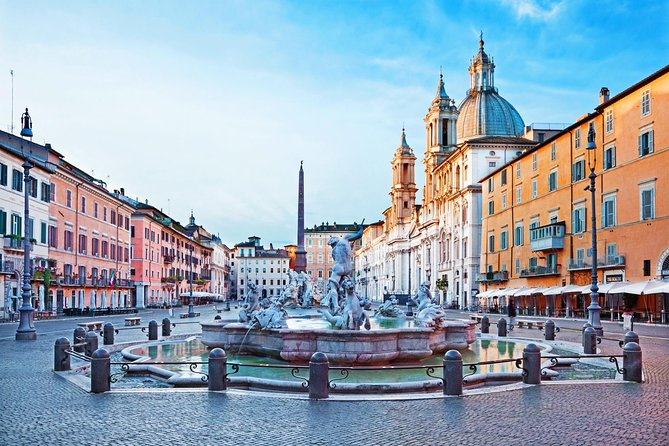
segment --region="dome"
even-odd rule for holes
[[[473,91],[458,105],[459,115],[457,122],[457,134],[459,142],[481,136],[521,136],[524,132],[524,122],[520,115],[514,107],[497,93],[494,88],[481,91]]]

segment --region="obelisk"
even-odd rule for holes
[[[297,248],[294,268],[297,273],[306,271],[306,251],[304,245],[304,172],[301,160],[299,174],[298,197],[298,207]]]

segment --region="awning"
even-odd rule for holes
[[[621,288],[631,284],[630,282],[613,282],[609,283],[598,283],[598,292],[601,294],[610,294],[623,292],[618,290],[622,289]],[[582,294],[591,294],[591,285],[587,285],[582,287]]]
[[[482,292],[481,292],[476,295],[477,298],[485,298],[489,296],[494,290],[487,290]]]
[[[616,289],[616,293],[627,293],[631,294],[642,295],[664,293],[669,293],[669,282],[665,282],[656,280],[649,280],[649,281],[630,283],[624,286],[622,286]]]
[[[541,293],[546,296],[551,295],[557,295],[562,293],[562,290],[566,287],[558,286],[554,286],[546,289]]]
[[[521,288],[513,295],[519,297],[532,296],[533,294],[537,294],[541,293],[546,289],[542,287],[533,287],[529,288]]]

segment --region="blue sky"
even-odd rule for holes
[[[255,234],[276,245],[295,242],[299,160],[304,160],[306,176],[306,226],[328,222],[375,221],[389,204],[390,162],[403,126],[420,162],[424,148],[424,126],[422,120],[435,93],[441,65],[448,94],[459,103],[468,88],[468,64],[478,47],[478,33],[483,29],[486,51],[496,59],[496,87],[517,108],[525,122],[570,122],[597,106],[599,88],[606,85],[614,95],[669,63],[669,1],[565,1],[521,0],[475,1],[251,1],[195,2],[123,1],[0,2],[0,127],[8,131],[11,119],[11,68],[14,72],[14,126],[24,106],[31,108],[36,143],[49,142],[72,162],[107,182],[111,190],[124,186],[127,195],[148,201],[184,223],[193,208],[197,221],[231,245]],[[417,163],[417,180],[422,180],[422,164]]]

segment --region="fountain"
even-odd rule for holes
[[[417,362],[452,349],[465,349],[476,340],[474,321],[448,319],[443,309],[432,301],[428,282],[422,283],[416,300],[417,314],[414,320],[407,320],[389,305],[381,306],[386,324],[394,320],[396,328],[386,328],[373,324],[365,310],[371,305],[355,293],[355,281],[351,278],[352,253],[349,241],[361,235],[363,227],[362,223],[358,232],[341,237],[332,237],[328,243],[332,248],[334,263],[326,294],[320,304],[327,308],[318,310],[330,325],[314,328],[291,328],[285,306],[294,296],[295,285],[291,283],[278,297],[258,302],[256,286],[250,283],[238,322],[216,320],[212,322],[202,322],[202,343],[211,348],[218,347],[233,351],[240,351],[243,345],[244,353],[276,358],[295,363],[307,363],[315,351],[326,353],[331,364],[350,365],[379,365],[401,362]],[[298,300],[300,306],[310,305],[310,298]]]

